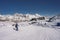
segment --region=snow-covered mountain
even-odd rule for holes
[[[4,20],[2,21],[6,20],[11,21],[17,21],[15,20],[20,21],[27,21],[33,18],[43,17],[41,15],[37,14],[31,15],[33,14],[19,14],[17,13],[13,15],[0,15],[0,20]]]
[[[58,21],[58,23],[60,19],[60,15],[51,16],[51,17],[39,15],[40,14],[19,14],[17,13],[13,15],[0,15],[0,21],[19,21],[17,22],[28,21],[32,19],[32,18],[36,19],[34,18],[39,19],[43,19],[44,16],[46,22],[47,21]]]
[[[56,21],[60,22],[59,19],[60,21],[60,15],[57,15],[49,18],[49,22],[53,21],[51,22]]]

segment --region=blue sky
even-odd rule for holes
[[[42,15],[53,15],[60,14],[60,0],[0,0],[0,13],[3,14],[9,14],[20,13],[24,13],[24,14],[28,13],[35,14],[33,13],[38,13]]]

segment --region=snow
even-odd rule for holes
[[[57,23],[60,23],[60,16],[55,16],[52,20],[54,21],[50,22],[46,22],[49,20],[49,17],[45,17],[47,18],[44,20],[31,21],[27,21],[23,22],[23,21],[22,22],[18,22],[19,27],[18,25],[18,31],[14,30],[15,26],[12,25],[16,23],[9,21],[4,21],[5,22],[1,21],[0,22],[0,40],[60,40],[60,26],[57,26]],[[0,15],[0,19],[3,19],[4,20],[6,17],[10,19],[8,20],[14,19],[12,20],[18,19],[16,20],[20,19],[18,20],[29,20],[33,18],[42,17],[41,15],[37,14],[34,15],[30,14],[25,14],[27,15],[21,14],[17,14],[13,15]],[[25,16],[26,16],[26,17],[25,18]],[[34,22],[34,23],[33,24],[33,22]]]
[[[18,31],[13,30],[14,26],[11,25],[14,24],[14,22],[0,22],[0,40],[60,40],[60,29],[54,28],[51,26],[51,23],[47,23],[47,25],[44,25],[45,22],[43,21],[43,23],[41,24],[41,22],[38,23],[36,24],[32,24],[30,25],[29,22],[20,22],[20,23],[18,23],[20,25],[18,26],[19,30]],[[53,24],[53,23],[52,24]],[[42,25],[43,25],[43,26]],[[49,26],[49,27],[48,26]],[[51,27],[50,26],[51,26]],[[57,26],[56,27],[57,27]]]

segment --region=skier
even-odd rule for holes
[[[15,26],[15,28],[12,28],[17,31],[18,31],[18,23],[16,23],[11,26]]]
[[[18,30],[18,24],[16,22],[15,26],[17,32]]]

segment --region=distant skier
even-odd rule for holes
[[[11,25],[16,27],[12,29],[14,29],[14,30],[18,31],[18,23]]]
[[[18,30],[18,24],[16,22],[15,26],[17,32]]]

